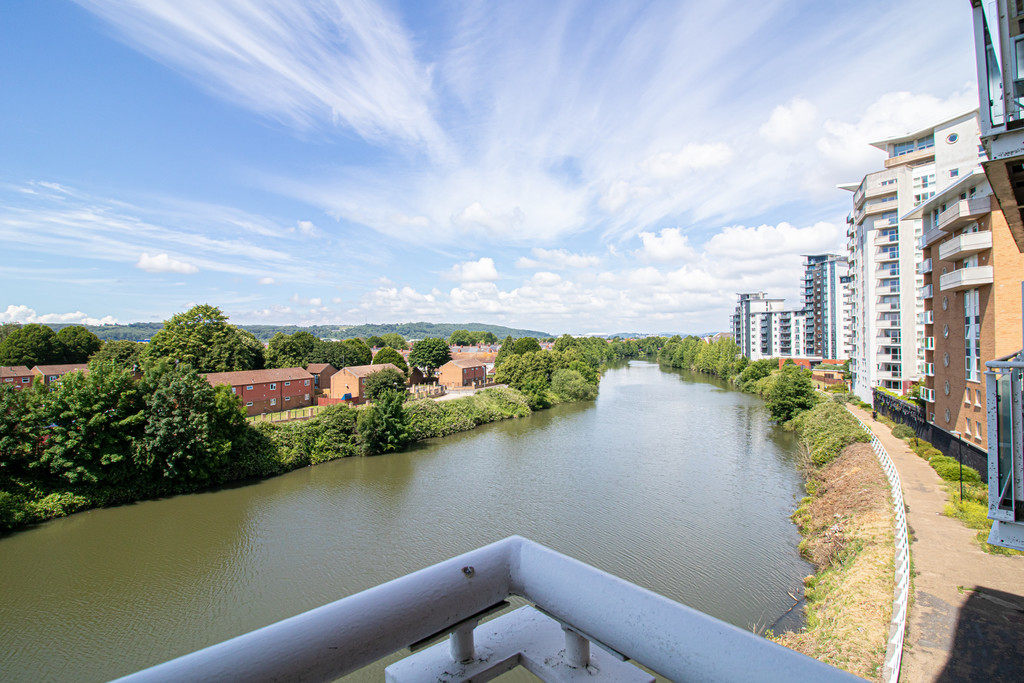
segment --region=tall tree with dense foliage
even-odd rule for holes
[[[364,341],[369,347],[374,348],[382,348],[386,346],[383,338],[377,335],[372,335]]]
[[[382,348],[373,358],[372,364],[376,365],[380,364],[389,363],[395,365],[407,378],[409,374],[409,368],[403,356],[397,351],[389,347]]]
[[[460,329],[452,332],[447,341],[450,346],[467,346],[475,344],[473,337],[469,331],[465,329]]]
[[[352,366],[369,365],[372,359],[372,352],[365,344],[357,340],[334,341],[318,340],[307,357],[307,363],[328,363],[338,369]]]
[[[515,343],[510,334],[502,343],[500,348],[495,358],[495,368],[500,367],[508,358],[510,356],[514,354],[514,347]]]
[[[428,374],[432,374],[438,368],[451,360],[450,350],[446,340],[438,338],[426,338],[415,343],[410,353],[409,360],[409,366],[425,368]]]
[[[515,354],[521,355],[541,350],[541,347],[537,339],[533,337],[523,337],[516,340],[513,347],[513,350]]]
[[[10,322],[6,323],[0,323],[0,344],[12,333],[22,327],[21,323],[15,322]]]
[[[372,405],[359,411],[357,426],[361,452],[365,455],[381,454],[401,450],[409,441],[408,420],[404,409],[405,393],[393,390],[384,392]]]
[[[780,423],[786,422],[794,417],[799,413],[814,406],[816,402],[816,398],[810,371],[794,364],[784,366],[771,385],[765,397],[767,407],[773,420]]]
[[[305,367],[318,341],[317,337],[306,331],[301,330],[291,335],[287,335],[279,332],[270,340],[266,353],[267,367],[274,368]]]
[[[127,340],[111,340],[103,343],[102,347],[88,359],[90,363],[99,363],[110,362],[120,369],[134,371],[141,368],[145,344]]]
[[[397,333],[386,333],[380,336],[384,346],[390,347],[396,350],[403,350],[407,348],[408,344],[403,336]]]
[[[140,470],[148,473],[159,487],[163,482],[173,482],[178,490],[191,489],[219,481],[221,472],[228,465],[233,441],[246,427],[244,416],[236,396],[224,385],[215,388],[188,366],[175,366],[165,362],[148,371],[140,384],[146,407],[143,433],[136,443],[134,458]]]
[[[57,341],[63,346],[63,363],[86,363],[93,354],[100,350],[102,343],[98,337],[83,326],[73,325],[61,329],[56,334]]]
[[[63,363],[64,349],[57,336],[51,328],[45,325],[30,323],[10,333],[0,345],[0,365],[22,365],[30,368],[38,365]]]
[[[146,357],[151,363],[165,357],[176,363],[187,365],[202,373],[256,369],[263,366],[262,346],[254,336],[228,323],[228,318],[216,307],[204,304],[195,306],[189,310],[175,315],[164,323],[164,328],[153,336],[146,350]]]

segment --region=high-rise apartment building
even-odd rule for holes
[[[738,294],[738,303],[731,321],[734,339],[739,346],[742,354],[751,360],[776,357],[789,358],[806,356],[806,332],[807,316],[804,310],[784,310],[784,299],[768,298],[764,292]]]
[[[805,255],[804,290],[804,309],[807,315],[805,346],[808,355],[831,359],[846,359],[850,357],[850,285],[849,264],[846,257],[835,254]]]
[[[961,439],[983,452],[987,447],[986,400],[983,374],[985,361],[1005,356],[1020,348],[1021,305],[1020,279],[1024,273],[1024,256],[1017,249],[1007,224],[993,197],[988,180],[979,168],[948,187],[915,209],[910,216],[923,218],[924,232],[920,242],[923,252],[924,304],[923,322],[925,330],[924,398],[927,405],[927,420],[947,432],[959,434]]]
[[[883,170],[867,174],[859,184],[840,186],[853,192],[853,210],[849,217],[847,234],[852,294],[851,316],[852,336],[851,369],[854,391],[864,400],[871,401],[871,392],[875,385],[904,393],[918,379],[924,362],[924,327],[918,323],[925,310],[920,291],[924,284],[916,266],[922,259],[918,243],[922,232],[921,219],[907,216],[914,208],[977,167],[979,160],[979,131],[976,110],[920,130],[871,143],[888,154]]]

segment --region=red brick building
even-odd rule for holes
[[[330,398],[339,399],[357,403],[363,401],[365,377],[384,369],[391,369],[401,372],[396,366],[390,363],[384,363],[375,365],[352,366],[341,369],[331,377]]]
[[[212,386],[229,385],[232,391],[242,402],[249,416],[313,406],[314,376],[302,368],[284,368],[280,369],[254,370],[216,373],[208,373],[205,378]]]
[[[49,387],[67,373],[77,371],[88,372],[88,368],[87,364],[58,364],[56,365],[49,365],[35,366],[32,370],[33,375],[41,376],[45,385]]]
[[[0,366],[0,384],[11,386],[15,389],[20,389],[31,385],[33,374],[31,370],[24,366]]]
[[[481,386],[485,384],[487,379],[487,368],[485,363],[477,360],[451,360],[439,368],[439,383],[443,386],[452,389]]]
[[[327,363],[309,364],[306,369],[314,378],[313,386],[316,391],[321,391],[325,393],[329,393],[332,376],[338,372],[338,369]]]

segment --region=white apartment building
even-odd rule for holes
[[[805,255],[804,292],[804,308],[807,313],[805,347],[808,355],[831,359],[846,359],[850,357],[851,346],[850,295],[850,270],[847,257],[836,254]]]
[[[733,337],[739,346],[742,354],[751,360],[776,357],[788,358],[795,357],[806,357],[806,337],[807,315],[804,310],[784,310],[784,299],[768,299],[766,292],[738,293],[738,302],[732,320]]]
[[[876,385],[904,393],[921,376],[924,365],[924,325],[918,322],[924,316],[923,277],[918,271],[922,256],[918,243],[922,233],[921,218],[908,216],[914,208],[977,167],[984,150],[980,146],[977,109],[920,130],[871,143],[888,154],[883,170],[867,174],[859,184],[839,186],[853,192],[853,211],[848,218],[848,245],[851,286],[851,319],[852,331],[851,368],[854,392],[864,400],[871,401],[871,389]]]

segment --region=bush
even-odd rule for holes
[[[906,439],[914,438],[916,434],[910,426],[903,424],[898,424],[892,428],[892,435],[897,438]]]
[[[553,373],[551,381],[551,389],[557,395],[569,401],[591,400],[597,397],[598,389],[597,384],[588,382],[578,371],[570,369],[559,369]]]
[[[867,442],[869,438],[857,421],[846,409],[836,402],[826,401],[817,405],[794,420],[794,424],[814,465],[820,467],[826,465],[839,456],[845,447],[856,442]]]
[[[940,454],[929,459],[929,463],[942,479],[952,482],[956,482],[960,481],[960,463],[954,459]],[[968,466],[963,466],[962,470],[963,482],[971,484],[979,484],[983,482],[978,471]]]
[[[410,402],[406,406],[410,439],[414,441],[445,436],[472,429],[477,425],[510,418],[524,417],[532,412],[526,397],[521,392],[505,387],[495,387],[467,397],[441,402],[425,399]]]

